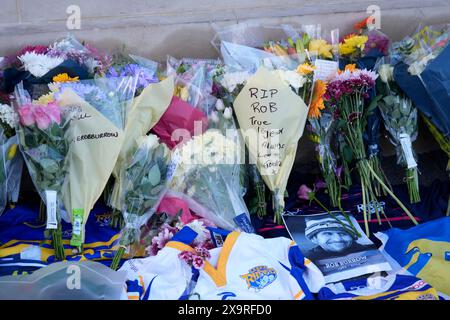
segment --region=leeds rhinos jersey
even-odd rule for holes
[[[380,277],[366,279],[350,280],[328,285],[320,290],[318,296],[319,300],[440,300],[436,290],[428,284],[422,280],[413,276],[396,274],[384,278]]]
[[[190,289],[189,285],[193,276],[193,269],[178,257],[180,250],[166,246],[160,250],[156,256],[151,256],[146,258],[127,260],[118,271],[127,271],[126,291],[128,300],[174,300],[183,299]],[[186,242],[186,238],[191,240],[197,235],[191,228],[183,228],[172,238],[180,243]]]
[[[226,237],[222,247],[210,250],[211,257],[197,274],[198,278],[190,297],[210,300],[245,299],[249,300],[264,299],[272,300],[313,299],[311,292],[317,292],[324,284],[324,279],[322,274],[312,262],[304,258],[299,249],[294,242],[286,238],[265,239],[254,234],[233,232]],[[191,247],[176,241],[170,241],[167,246],[174,249],[192,251]]]

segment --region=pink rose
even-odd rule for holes
[[[45,108],[45,110],[47,114],[53,122],[57,123],[59,125],[61,121],[61,114],[60,107],[54,102],[50,102]]]
[[[19,108],[18,112],[20,117],[20,121],[22,125],[29,126],[33,125],[35,122],[35,118],[33,110],[33,107],[30,103]]]
[[[193,258],[192,265],[193,267],[197,269],[199,269],[203,268],[204,264],[204,260],[200,256],[196,256]]]
[[[306,200],[311,200],[311,197],[314,196],[314,192],[310,188],[303,184],[304,185],[301,185],[297,193],[298,198]]]
[[[42,130],[47,129],[51,123],[51,119],[47,114],[45,110],[46,107],[42,106],[37,106],[34,111],[34,115],[38,128]]]

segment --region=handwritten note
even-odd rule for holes
[[[319,80],[325,81],[326,82],[330,80],[336,73],[338,70],[338,63],[335,61],[331,61],[327,60],[317,59],[315,62],[315,66],[316,68],[314,72],[314,81]]]
[[[302,99],[297,95],[277,76],[264,67],[260,67],[254,76],[248,79],[247,83],[234,101],[234,107],[243,137],[249,150],[250,157],[256,164],[265,182],[272,191],[277,188],[283,190],[286,186],[296,153],[298,141],[302,135],[306,120],[308,110]]]

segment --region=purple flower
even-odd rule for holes
[[[368,35],[368,40],[365,45],[365,52],[368,53],[373,49],[378,49],[383,55],[387,55],[388,53],[389,42],[389,38],[387,37],[383,34],[375,30],[372,30]]]
[[[316,191],[318,191],[322,189],[324,189],[328,186],[327,185],[324,181],[320,180],[316,182],[314,186]]]
[[[314,194],[313,190],[303,184],[304,185],[301,185],[297,193],[298,198],[305,200],[309,200],[313,199],[315,195]]]
[[[158,79],[151,70],[148,69],[137,64],[129,64],[122,66],[118,67],[117,69],[113,67],[109,68],[105,76],[109,78],[114,77],[126,77],[130,76],[133,77],[137,77],[137,81],[136,88],[138,90],[143,89],[152,83],[157,83]]]

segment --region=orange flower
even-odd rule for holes
[[[347,35],[346,35],[343,40],[349,39],[355,36],[359,36],[355,33],[351,33]]]
[[[308,63],[304,63],[304,64],[299,65],[296,71],[298,73],[304,75],[306,75],[314,71],[316,68]]]
[[[365,29],[367,26],[368,20],[369,22],[370,17],[368,17],[354,24],[354,29],[358,30]]]
[[[324,103],[323,97],[326,92],[326,87],[327,89],[325,82],[321,81],[322,80],[317,80],[314,85],[312,100],[309,108],[308,117],[313,118],[320,118],[321,114],[320,110],[322,110],[325,108]]]
[[[347,64],[345,67],[344,71],[348,71],[347,70],[351,72],[354,72],[356,69],[357,71],[356,64]],[[338,72],[338,74],[341,74],[343,71],[339,69]]]
[[[53,82],[76,82],[79,80],[79,76],[71,78],[67,73],[60,73],[53,77]]]

